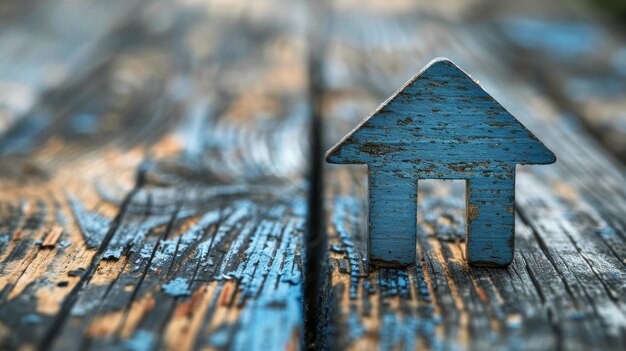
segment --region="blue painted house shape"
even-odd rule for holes
[[[422,179],[465,179],[467,186],[466,201],[467,227],[466,256],[470,264],[489,266],[505,266],[512,262],[514,249],[515,193],[515,169],[517,164],[549,164],[556,161],[555,155],[513,116],[486,92],[469,76],[452,62],[440,57],[430,63],[325,154],[327,162],[341,164],[367,164],[369,168],[369,254],[372,262],[384,265],[407,265],[415,262],[416,252],[417,180]]]

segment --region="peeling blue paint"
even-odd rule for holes
[[[110,227],[112,221],[99,214],[86,211],[81,202],[72,196],[69,196],[68,200],[83,237],[88,248],[96,248],[100,247],[105,236]]]
[[[352,308],[348,316],[347,324],[348,326],[348,333],[347,340],[351,343],[358,340],[364,336],[367,331],[361,322],[361,317],[356,310]]]
[[[143,242],[147,234],[154,228],[166,224],[172,220],[172,215],[154,216],[145,218],[141,217],[134,219],[130,219],[122,223],[116,230],[111,239],[111,241],[103,255],[104,259],[119,259],[125,250],[131,253],[136,252]],[[190,216],[194,212],[188,211],[177,215],[177,218],[182,218]]]
[[[187,279],[183,278],[176,278],[165,284],[161,285],[161,289],[170,296],[174,297],[187,296],[192,294],[189,288],[189,283]]]
[[[231,324],[227,324],[221,326],[210,335],[207,336],[207,344],[212,347],[219,349],[226,349],[229,341],[232,328],[236,327]]]
[[[331,221],[336,231],[341,243],[332,243],[346,252],[350,265],[350,280],[349,295],[352,300],[358,299],[358,293],[359,279],[364,275],[361,265],[365,257],[360,253],[365,251],[360,249],[352,239],[353,235],[350,233],[358,232],[358,214],[360,207],[357,198],[353,197],[345,197],[337,196],[335,199],[334,212],[333,210]]]
[[[380,265],[405,266],[415,263],[417,202],[418,179],[467,179],[467,256],[470,263],[477,265],[503,266],[511,263],[513,255],[514,229],[514,186],[515,168],[517,164],[547,164],[555,162],[556,158],[538,139],[462,70],[449,60],[440,57],[432,61],[421,71],[327,152],[326,159],[328,163],[349,164],[367,164],[369,171],[368,251],[370,259]]]

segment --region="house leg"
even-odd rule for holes
[[[501,173],[491,177],[469,179],[467,186],[467,250],[467,257],[470,264],[485,266],[507,266],[513,261],[515,231],[514,227],[515,219],[514,207],[515,187],[514,168],[511,172]]]
[[[368,243],[370,260],[379,265],[396,266],[405,266],[415,263],[416,251],[417,181],[413,179],[402,178],[390,172],[378,170],[371,168],[369,178],[369,239]]]

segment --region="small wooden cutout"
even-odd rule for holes
[[[416,253],[417,179],[465,179],[467,186],[467,257],[470,264],[486,266],[506,266],[512,262],[514,249],[515,191],[515,168],[517,164],[549,164],[556,161],[556,156],[513,116],[485,91],[467,74],[447,58],[436,58],[326,153],[326,162],[341,164],[367,164],[369,169],[369,253],[371,261],[380,265],[402,266],[414,263]]]

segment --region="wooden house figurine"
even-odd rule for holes
[[[467,257],[471,265],[504,266],[512,262],[514,249],[515,191],[515,169],[517,164],[549,164],[556,161],[555,155],[513,116],[485,91],[467,74],[448,59],[438,58],[431,62],[326,153],[326,162],[341,164],[367,164],[369,168],[369,236],[368,245],[370,258],[374,263],[386,265],[406,265],[414,263],[416,254],[417,179],[465,179],[467,186]]]

